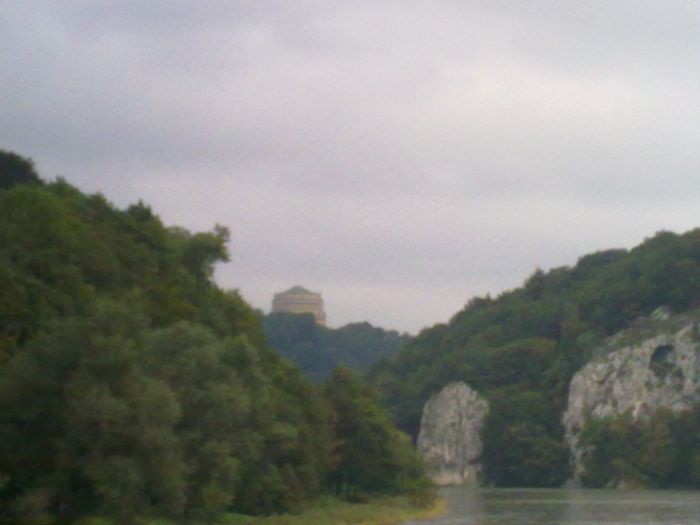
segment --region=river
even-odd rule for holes
[[[469,489],[461,487],[453,487],[440,490],[440,495],[447,500],[447,512],[441,517],[427,521],[409,522],[413,524],[452,525],[689,525],[700,524],[700,491],[641,491],[553,489]]]

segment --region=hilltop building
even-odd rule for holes
[[[323,306],[323,300],[321,294],[312,292],[302,287],[297,285],[283,292],[275,294],[272,301],[272,312],[275,313],[281,312],[286,313],[305,314],[304,313],[312,314],[319,325],[325,326],[326,320],[325,312]]]

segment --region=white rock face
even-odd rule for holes
[[[570,384],[568,406],[562,418],[566,431],[566,439],[575,461],[574,481],[578,481],[582,472],[581,460],[582,452],[578,445],[580,431],[588,417],[599,418],[619,415],[629,410],[634,419],[647,416],[659,407],[679,411],[688,409],[700,401],[700,344],[697,339],[697,320],[685,318],[662,331],[648,330],[638,340],[594,359],[575,374]],[[666,313],[659,309],[647,322],[658,325],[664,322],[670,323]],[[613,345],[623,339],[633,340],[636,334],[631,330],[617,336],[609,342]]]
[[[488,402],[463,382],[454,382],[449,384],[431,398],[424,406],[418,440],[418,451],[426,466],[428,474],[437,485],[447,485],[478,484],[481,468],[479,461],[482,450],[481,430],[486,416],[489,410]]]

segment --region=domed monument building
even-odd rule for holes
[[[302,287],[297,285],[283,292],[275,294],[272,301],[272,313],[313,314],[316,323],[325,327],[326,319],[321,293],[312,292]]]

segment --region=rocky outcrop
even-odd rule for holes
[[[568,406],[563,416],[567,442],[575,462],[574,480],[579,479],[582,471],[580,461],[582,456],[578,436],[588,418],[600,418],[619,415],[629,411],[634,419],[651,415],[656,409],[663,408],[679,411],[685,410],[700,402],[700,347],[697,316],[670,317],[666,310],[660,309],[655,312],[650,319],[643,319],[630,329],[608,340],[606,344],[590,362],[575,374],[570,384]]]
[[[438,485],[478,484],[481,470],[479,462],[482,450],[481,430],[489,410],[488,402],[466,384],[462,382],[453,382],[431,397],[424,407],[418,439],[418,450],[425,464],[429,476]]]

